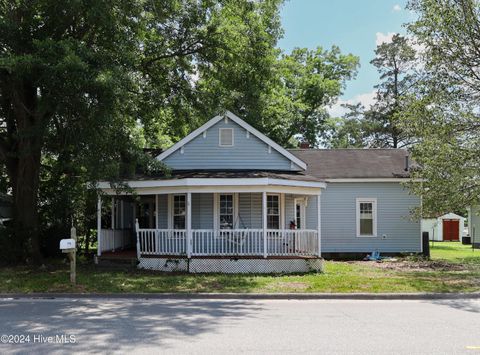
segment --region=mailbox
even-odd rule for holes
[[[62,239],[60,242],[60,250],[61,248],[62,252],[67,253],[74,251],[76,246],[76,243],[74,239]]]

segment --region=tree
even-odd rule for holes
[[[421,141],[413,147],[414,157],[421,167],[415,171],[413,177],[425,180],[423,184],[414,186],[414,191],[423,195],[424,213],[457,210],[479,202],[480,190],[480,117],[479,113],[480,77],[478,70],[480,54],[480,6],[477,0],[418,0],[409,2],[408,8],[418,13],[418,19],[407,27],[423,48],[423,60],[427,74],[420,84],[419,93],[410,109],[402,115],[402,127]]]
[[[348,112],[344,117],[344,121],[337,124],[331,136],[335,141],[331,142],[331,146],[345,145],[352,146],[400,148],[408,146],[414,141],[399,125],[399,115],[408,108],[411,96],[415,90],[415,82],[419,76],[416,71],[417,61],[416,54],[412,45],[406,37],[395,34],[391,42],[380,44],[375,51],[375,57],[370,63],[376,67],[380,75],[381,82],[375,86],[377,90],[375,103],[369,107],[364,107],[360,104],[354,105],[346,105]],[[346,136],[355,137],[353,141],[341,139]]]
[[[134,137],[139,128],[146,141],[161,144],[155,136],[175,137],[181,134],[191,122],[191,113],[198,101],[192,76],[196,74],[198,65],[213,67],[218,60],[218,52],[226,46],[222,24],[232,17],[245,20],[263,4],[278,4],[278,1],[198,1],[194,0],[142,1],[119,0],[114,2],[37,0],[31,1],[18,0],[0,3],[0,161],[5,166],[14,201],[14,242],[32,261],[40,261],[38,208],[42,206],[44,218],[47,206],[67,206],[64,215],[72,213],[72,204],[81,193],[78,188],[88,181],[95,181],[100,178],[116,179],[128,167],[121,163],[127,157],[136,156],[142,146]],[[235,13],[235,4],[247,9],[241,16]],[[232,25],[229,40],[241,35]],[[68,191],[58,190],[63,185]]]
[[[342,54],[339,48],[335,46],[328,50],[318,47],[314,50],[303,48],[296,48],[289,54],[283,54],[277,65],[277,72],[275,80],[264,116],[267,119],[264,130],[271,133],[276,140],[285,146],[292,145],[292,138],[294,143],[299,140],[307,143],[312,147],[317,146],[322,134],[326,129],[326,121],[329,117],[326,107],[334,103],[342,93],[347,81],[355,77],[359,63],[359,58],[351,54]]]

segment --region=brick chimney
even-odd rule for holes
[[[303,141],[299,143],[299,148],[302,149],[308,149],[310,148],[310,144],[308,142],[304,141]]]

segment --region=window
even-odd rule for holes
[[[375,237],[377,233],[376,218],[376,199],[365,199],[357,199],[357,237]]]
[[[219,131],[219,146],[224,147],[232,147],[234,144],[233,128],[220,128]]]
[[[267,228],[270,229],[280,229],[280,208],[279,195],[267,195]]]
[[[173,198],[173,228],[176,229],[185,229],[186,204],[186,196],[184,195],[174,195]]]
[[[234,202],[232,194],[221,194],[219,197],[220,207],[219,211],[220,221],[220,229],[233,229],[234,221],[233,222],[234,210]]]

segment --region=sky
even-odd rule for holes
[[[284,51],[289,52],[296,47],[306,47],[312,49],[318,46],[329,48],[333,45],[337,45],[343,53],[351,53],[360,57],[360,67],[356,79],[347,82],[346,90],[339,100],[330,110],[331,115],[339,116],[345,113],[340,104],[347,103],[356,103],[360,102],[367,106],[373,102],[375,90],[374,86],[379,82],[379,75],[374,66],[369,63],[373,57],[376,46],[385,41],[389,41],[394,33],[406,34],[403,24],[412,20],[414,15],[405,9],[406,0],[287,0],[281,11],[282,24],[284,29],[284,38],[280,40],[279,45]]]

